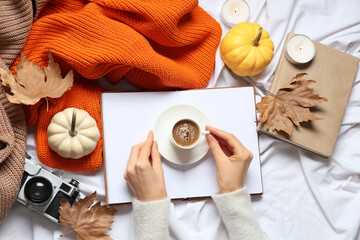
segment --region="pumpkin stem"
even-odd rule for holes
[[[73,137],[77,135],[77,130],[75,130],[76,122],[76,111],[74,108],[73,111],[71,125],[71,129],[69,130],[69,134],[72,138]]]
[[[261,38],[262,32],[262,27],[260,27],[258,34],[256,38],[252,40],[251,44],[254,46],[258,46],[259,42]]]

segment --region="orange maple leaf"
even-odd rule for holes
[[[256,104],[259,114],[259,121],[266,123],[266,129],[272,128],[274,130],[283,131],[290,135],[292,134],[292,128],[293,124],[299,127],[301,122],[312,120],[316,120],[323,119],[310,112],[310,108],[315,106],[316,104],[327,101],[327,99],[316,94],[313,94],[313,89],[308,88],[309,85],[316,82],[315,80],[304,80],[300,79],[307,73],[299,73],[287,84],[280,88],[276,95],[263,97],[261,101]]]
[[[93,203],[96,198],[96,191],[94,193],[76,202],[74,202],[72,208],[68,201],[64,199],[60,199],[60,205],[59,209],[60,217],[59,216],[60,225],[64,226],[68,226],[74,229],[62,235],[63,236],[75,231],[78,240],[100,240],[98,239],[110,240],[111,238],[107,235],[103,233],[112,229],[110,227],[113,222],[113,215],[118,211],[112,207],[104,206],[106,205],[101,206],[100,201],[95,204]]]

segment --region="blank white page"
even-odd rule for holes
[[[243,87],[178,91],[156,92],[105,93],[101,95],[102,106],[103,128],[106,188],[107,203],[111,204],[131,202],[133,197],[131,191],[123,177],[132,145],[144,141],[149,131],[152,130],[159,115],[169,107],[179,104],[188,104],[200,109],[210,121],[211,125],[232,133],[253,153],[254,157],[250,166],[245,183],[251,195],[263,193],[258,143],[258,136],[256,130],[256,120],[254,87]],[[209,196],[218,191],[216,179],[216,171],[213,157],[210,151],[198,162],[188,165],[178,165],[170,162],[163,158],[162,162],[168,196],[173,199]]]

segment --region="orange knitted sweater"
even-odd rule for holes
[[[221,26],[197,4],[196,0],[77,0],[51,0],[40,14],[39,18],[32,26],[30,34],[23,50],[28,59],[38,62],[41,67],[46,63],[49,49],[65,74],[72,67],[76,72],[75,77],[76,81],[72,89],[58,99],[50,99],[50,110],[46,113],[46,107],[41,103],[26,108],[27,121],[29,125],[36,125],[36,142],[39,160],[50,167],[76,171],[90,171],[98,169],[102,162],[102,138],[98,141],[98,145],[93,153],[79,160],[63,159],[50,149],[47,143],[47,127],[54,114],[68,107],[75,107],[87,110],[96,121],[101,132],[101,120],[99,94],[101,90],[91,79],[97,79],[103,76],[113,83],[125,78],[131,83],[143,89],[158,90],[201,88],[206,85],[212,74],[215,59],[215,55],[221,36]],[[17,64],[19,58],[12,65],[12,71]]]

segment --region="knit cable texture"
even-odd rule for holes
[[[30,30],[33,19],[33,10],[31,0],[21,0],[17,1],[9,0],[1,0],[0,4],[0,61],[5,62],[0,67],[10,66],[14,60],[18,55],[20,51],[24,45]]]
[[[21,105],[12,104],[7,100],[3,88],[0,83],[0,187],[0,223],[4,220],[16,198],[20,185],[21,179],[23,174],[26,145],[26,125],[24,111]],[[0,0],[0,67],[7,70],[22,49],[28,36],[33,19],[33,15],[37,15],[41,10],[47,0],[35,0],[35,9],[33,9],[31,0]]]
[[[0,223],[2,222],[8,213],[18,193],[22,175],[23,175],[24,163],[26,147],[26,131],[25,116],[21,105],[17,105],[9,103],[1,86],[0,87],[0,185],[1,183],[0,192]]]
[[[0,67],[4,68],[11,65],[23,47],[27,39],[33,21],[40,12],[45,5],[48,0],[34,0],[35,8],[33,10],[32,0],[1,0],[0,3]]]
[[[50,100],[50,112],[45,112],[43,102],[31,107],[26,110],[27,121],[28,125],[37,125],[36,139],[39,161],[51,167],[76,171],[90,171],[95,170],[101,166],[102,158],[102,145],[82,161],[64,159],[53,153],[46,142],[47,138],[46,129],[53,115],[67,107],[79,107],[87,111],[101,124],[99,87],[86,87],[88,79],[95,79],[105,76],[110,82],[116,83],[124,77],[131,83],[141,88],[153,90],[202,88],[206,85],[212,74],[215,60],[215,55],[221,36],[221,27],[212,17],[199,7],[196,0],[150,0],[146,1],[134,0],[53,0],[48,2],[36,21],[33,25],[23,51],[27,57],[43,66],[47,64],[48,49],[50,50],[64,73],[73,67],[77,83],[69,92],[59,99]],[[17,57],[12,67],[12,72],[19,61]]]

